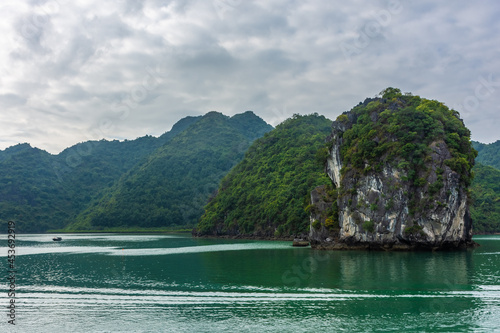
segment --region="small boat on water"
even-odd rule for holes
[[[51,240],[56,241],[62,241],[62,238],[60,237],[55,237]]]

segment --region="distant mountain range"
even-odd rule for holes
[[[478,151],[478,155],[476,159],[476,162],[493,167],[500,170],[500,140],[490,144],[484,144],[476,141],[472,141],[473,147]]]
[[[72,146],[55,156],[26,144],[19,144],[0,152],[0,219],[3,224],[8,220],[16,220],[18,232],[43,232],[51,229],[84,230],[101,230],[107,228],[161,228],[177,225],[194,225],[209,196],[225,173],[239,161],[252,141],[273,128],[252,112],[248,111],[230,118],[214,111],[202,116],[184,118],[174,125],[170,131],[157,138],[149,136],[123,141],[89,141]]]
[[[308,223],[308,214],[303,210],[310,188],[323,181],[319,163],[331,122],[320,115],[294,116],[275,129],[250,111],[229,118],[215,111],[202,116],[183,118],[159,138],[149,136],[123,141],[90,141],[77,144],[55,155],[26,144],[19,144],[0,151],[0,224],[5,225],[8,220],[17,220],[18,232],[44,232],[48,230],[85,231],[107,230],[112,231],[165,230],[172,228],[190,228],[196,225],[205,211],[205,205],[210,201],[201,225],[213,231],[210,220],[230,234],[238,228],[244,233],[256,232],[262,235],[281,235],[304,232]],[[500,232],[500,140],[492,144],[472,143],[479,153],[476,159],[475,178],[471,186],[473,203],[471,208],[475,232]],[[240,189],[241,195],[236,202],[231,203],[220,194],[224,188]],[[235,222],[227,225],[221,224],[220,214],[230,213],[227,205],[238,205],[238,210],[231,212]],[[259,178],[238,178],[253,168],[259,168]],[[264,206],[270,200],[275,200],[276,206]],[[272,218],[267,220],[261,216],[269,213]],[[280,199],[288,205],[279,205]],[[220,195],[214,200],[217,190]]]

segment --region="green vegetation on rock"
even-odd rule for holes
[[[381,173],[385,165],[403,172],[400,179],[404,182],[398,186],[405,186],[409,200],[409,212],[412,217],[418,212],[426,212],[437,204],[435,197],[443,187],[443,172],[446,167],[459,174],[462,188],[469,188],[473,178],[472,169],[477,152],[471,147],[470,132],[464,125],[457,112],[436,101],[401,93],[400,89],[388,88],[381,93],[381,98],[369,99],[355,107],[347,114],[343,114],[336,119],[341,129],[343,123],[347,128],[341,133],[342,141],[340,151],[343,164],[341,174],[352,180],[373,173]],[[377,211],[379,207],[373,202],[369,208],[373,211]],[[426,193],[426,197],[422,199],[418,193]],[[437,161],[445,161],[442,165]],[[351,192],[356,190],[352,187]]]
[[[459,114],[438,101],[430,100],[407,94],[403,95],[398,88],[388,88],[382,92],[382,98],[367,100],[350,111],[356,116],[355,124],[343,133],[343,143],[341,149],[341,156],[346,166],[344,173],[354,168],[360,172],[367,172],[371,170],[381,171],[383,164],[388,161],[398,162],[397,167],[406,170],[407,174],[405,179],[415,186],[423,186],[422,174],[428,171],[426,167],[426,159],[431,158],[431,144],[445,141],[452,156],[445,162],[448,166],[459,174],[464,185],[469,186],[472,180],[471,170],[477,152],[471,148],[470,132],[459,118]],[[348,120],[345,114],[336,119],[341,122]]]
[[[331,183],[323,171],[326,158],[325,138],[330,132],[331,121],[322,116],[314,114],[305,116],[295,115],[282,123],[251,146],[243,159],[222,181],[217,194],[205,208],[205,212],[197,227],[197,233],[201,235],[253,235],[270,237],[274,236],[283,237],[306,232],[309,226],[309,216],[304,209],[309,203],[310,191],[318,185]]]

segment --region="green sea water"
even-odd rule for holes
[[[194,239],[188,236],[156,235],[68,234],[59,242],[52,242],[52,235],[16,235],[16,326],[8,324],[7,249],[7,236],[3,235],[0,269],[3,275],[0,332],[312,332],[500,332],[500,236],[481,236],[474,239],[482,245],[477,249],[458,252],[374,252],[352,251],[326,252],[303,248],[293,248],[289,242],[201,239]]]

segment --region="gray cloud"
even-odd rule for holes
[[[161,135],[182,117],[217,110],[229,115],[252,110],[274,125],[295,113],[317,112],[333,119],[365,98],[374,96],[389,85],[429,98],[437,99],[458,110],[472,131],[473,138],[485,142],[498,140],[500,93],[500,4],[492,0],[477,3],[461,0],[449,4],[432,1],[401,1],[395,0],[335,2],[282,0],[270,1],[215,0],[207,1],[131,1],[106,2],[90,0],[77,4],[67,0],[29,1],[12,1],[2,3],[0,28],[3,44],[0,54],[0,127],[6,128],[0,141],[0,149],[25,141],[54,153],[80,141],[104,138],[135,138],[146,134]]]
[[[5,108],[20,106],[24,105],[26,102],[26,98],[23,98],[22,96],[10,93],[6,94],[4,94],[0,95],[0,105]]]

